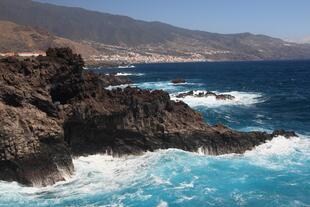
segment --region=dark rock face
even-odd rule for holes
[[[175,79],[170,82],[174,84],[179,84],[186,83],[186,80],[182,79]]]
[[[216,155],[231,153],[242,153],[279,135],[290,136],[295,136],[294,132],[276,131],[272,134],[260,132],[253,132],[247,133],[234,131],[221,125],[211,126],[204,123],[201,115],[182,102],[170,101],[169,94],[163,91],[151,91],[132,88],[109,90],[103,89],[109,85],[125,84],[128,80],[113,76],[101,75],[83,71],[83,61],[80,56],[73,54],[70,49],[63,48],[61,49],[49,49],[46,57],[39,57],[34,59],[22,60],[11,58],[0,60],[0,114],[2,118],[0,122],[0,180],[15,181],[28,185],[44,186],[63,180],[66,175],[71,175],[74,169],[71,156],[87,155],[98,153],[108,153],[113,155],[138,154],[159,149],[176,148],[191,151],[202,151],[209,154]]]
[[[0,62],[0,110],[1,117],[0,124],[0,179],[9,180],[15,180],[28,185],[37,185],[42,186],[52,184],[63,179],[66,174],[70,175],[73,171],[73,166],[70,151],[67,145],[63,140],[63,130],[62,125],[63,119],[60,115],[60,111],[57,104],[54,100],[59,94],[54,93],[60,82],[66,85],[67,89],[61,95],[66,94],[65,98],[76,96],[78,88],[73,87],[69,87],[71,81],[81,81],[81,76],[82,72],[81,67],[83,63],[80,57],[65,49],[53,50],[51,49],[47,51],[49,57],[39,57],[35,59],[29,59],[22,61],[14,58],[2,59]]]
[[[276,130],[272,133],[273,137],[279,136],[283,136],[287,138],[292,137],[297,137],[297,134],[293,131],[286,131],[282,129],[280,130]]]
[[[208,91],[196,93],[193,92],[195,91],[188,91],[190,92],[181,93],[176,96],[178,98],[185,98],[186,96],[199,97],[207,97],[212,96],[216,98],[218,100],[231,100],[235,99],[235,97],[231,95],[227,94],[218,94]]]

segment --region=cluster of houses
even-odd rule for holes
[[[46,53],[44,52],[8,52],[4,53],[0,53],[0,57],[9,57],[13,56],[24,57],[36,57],[41,55],[42,56],[46,56]]]
[[[205,57],[199,54],[192,54],[188,56],[177,56],[167,55],[152,53],[146,53],[142,54],[131,52],[125,53],[127,52],[123,52],[123,53],[104,55],[106,54],[92,56],[89,58],[93,61],[100,62],[110,62],[108,61],[131,63],[145,63],[176,62],[198,62],[205,61]]]

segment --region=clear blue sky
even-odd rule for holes
[[[310,0],[36,0],[38,1],[61,5],[80,7],[92,10],[124,15],[143,20],[152,21],[159,21],[186,28],[222,33],[229,33],[250,32],[258,34],[264,34],[284,38],[297,38],[305,36],[310,36]]]

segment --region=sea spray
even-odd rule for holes
[[[309,154],[309,140],[305,137],[287,139],[283,137],[276,137],[274,140],[259,146],[243,155],[204,156],[180,150],[172,149],[146,153],[140,156],[113,157],[109,155],[95,155],[76,158],[74,162],[76,170],[75,175],[65,182],[60,182],[53,186],[42,188],[23,187],[15,183],[9,183],[1,182],[0,186],[1,196],[1,204],[17,203],[15,206],[34,205],[47,206],[51,204],[62,205],[77,203],[85,205],[107,205],[126,206],[132,204],[146,203],[152,206],[158,205],[160,200],[164,201],[168,206],[186,205],[191,202],[198,205],[204,202],[211,202],[218,205],[228,205],[233,200],[240,202],[240,197],[247,204],[266,202],[269,198],[271,202],[288,202],[288,197],[283,196],[281,189],[270,191],[271,197],[260,197],[260,190],[267,191],[272,189],[262,187],[245,189],[236,191],[236,185],[242,186],[246,183],[256,182],[269,183],[275,185],[287,184],[289,189],[294,191],[301,185],[306,185],[309,176],[296,171],[293,175],[289,175],[293,169],[297,170],[302,168],[305,163],[309,162],[309,157],[303,157]],[[255,177],[254,173],[264,173],[266,177]],[[304,203],[308,201],[303,199],[298,202]],[[282,174],[282,177],[277,177],[278,173]],[[276,159],[279,155],[281,159]],[[292,177],[287,180],[288,176]]]
[[[115,76],[142,76],[145,74],[143,73],[126,73],[118,72],[120,73],[116,73]]]
[[[194,107],[204,106],[210,108],[214,108],[224,106],[249,106],[255,104],[260,103],[264,101],[263,96],[264,95],[260,93],[248,92],[243,92],[235,91],[219,93],[215,91],[214,93],[226,95],[230,95],[234,97],[232,100],[220,100],[218,99],[214,96],[201,97],[191,96],[190,95],[183,98],[179,98],[178,99],[177,94],[171,94],[172,101],[173,100],[178,101],[182,101],[188,104],[189,106]],[[194,94],[202,92],[207,92],[203,90],[196,90],[198,91],[194,91]]]

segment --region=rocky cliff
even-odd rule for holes
[[[163,91],[152,91],[133,88],[117,89],[111,91],[103,88],[109,85],[116,85],[126,83],[130,81],[111,75],[100,75],[89,72],[83,71],[83,60],[79,55],[73,54],[71,50],[66,48],[48,49],[46,57],[40,57],[22,60],[14,58],[8,58],[0,60],[0,180],[17,181],[23,184],[42,186],[49,185],[61,180],[73,173],[72,156],[86,155],[98,153],[107,153],[117,156],[128,154],[138,154],[159,149],[176,148],[191,151],[196,151],[200,150],[208,154],[216,155],[228,153],[242,153],[270,139],[276,135],[292,136],[294,132],[277,131],[272,134],[260,132],[238,132],[221,125],[211,126],[204,123],[200,114],[196,112],[184,103],[171,101],[168,94]]]

